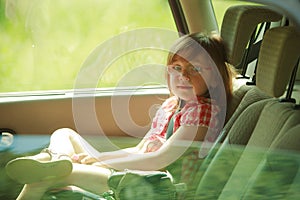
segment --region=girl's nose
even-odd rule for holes
[[[190,79],[187,75],[187,74],[183,72],[180,76],[179,79],[183,81],[189,81]]]

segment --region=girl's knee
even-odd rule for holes
[[[66,137],[66,136],[68,137],[72,135],[78,135],[75,131],[69,128],[61,128],[59,129],[58,129],[52,133],[51,137]]]

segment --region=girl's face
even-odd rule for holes
[[[211,67],[203,65],[203,60],[200,55],[197,59],[193,60],[193,65],[176,55],[173,58],[173,62],[168,66],[169,80],[170,89],[173,94],[186,101],[188,101],[196,99],[196,96],[203,96],[208,92],[208,88],[207,84],[213,84],[212,78]]]

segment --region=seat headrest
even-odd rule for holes
[[[256,83],[257,87],[264,91],[269,95],[275,97],[279,97],[283,95],[286,89],[287,85],[292,73],[293,69],[296,65],[299,58],[300,52],[299,53],[300,45],[300,34],[295,27],[289,26],[283,27],[278,27],[270,29],[264,35],[258,59],[256,74]]]
[[[226,44],[227,50],[227,54],[229,62],[234,66],[237,66],[241,62],[244,51],[247,46],[248,42],[249,41],[254,30],[257,25],[263,22],[273,22],[281,20],[282,16],[264,6],[254,5],[236,5],[238,6],[233,6],[227,9],[224,16],[221,29],[221,36]]]

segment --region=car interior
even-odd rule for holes
[[[174,184],[178,186],[173,199],[250,199],[299,199],[300,171],[300,73],[298,69],[300,56],[300,17],[296,10],[300,8],[299,0],[291,0],[284,2],[261,0],[232,1],[236,3],[225,8],[221,26],[217,25],[214,7],[211,0],[167,0],[178,32],[178,37],[189,33],[205,31],[218,31],[225,43],[229,62],[235,69],[238,75],[233,79],[234,86],[233,97],[228,104],[226,119],[220,134],[204,158],[198,158],[187,180],[182,180],[182,165],[187,155],[191,154],[195,148],[199,148],[199,141],[195,141],[187,151],[166,169],[174,178]],[[15,199],[23,186],[8,177],[4,170],[7,162],[17,157],[31,155],[40,151],[48,145],[51,133],[60,128],[67,127],[75,130],[100,151],[109,151],[134,145],[138,143],[149,127],[156,109],[170,94],[166,87],[146,86],[138,89],[134,88],[118,91],[95,89],[90,93],[84,90],[78,97],[71,90],[44,92],[0,93],[0,129],[1,133],[0,154],[1,159],[0,172],[0,199]],[[109,199],[81,189],[77,194],[73,191],[64,196],[50,192],[42,199]],[[119,113],[122,123],[116,119],[112,101],[116,101],[119,106]],[[146,197],[132,195],[131,199],[141,199]],[[96,112],[91,115],[90,104]],[[136,126],[125,125],[134,122]],[[96,124],[93,118],[97,119]]]

